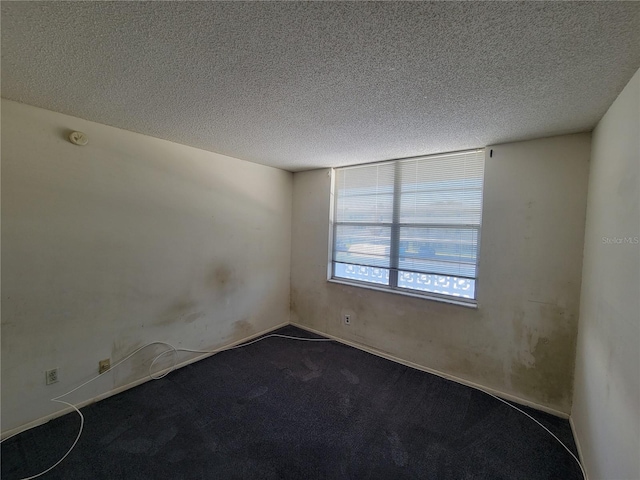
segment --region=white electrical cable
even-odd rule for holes
[[[584,480],[588,480],[587,479],[586,473],[580,461],[568,447],[553,433],[545,426],[542,423],[526,412],[503,399],[491,393],[481,390],[488,395],[511,407],[517,411],[528,417],[536,423],[554,438],[557,442],[561,444],[564,448],[573,458],[578,465],[581,471]]]
[[[52,470],[65,460],[75,447],[79,440],[82,434],[84,425],[84,417],[80,410],[74,405],[59,399],[67,396],[99,378],[120,365],[147,347],[155,345],[163,345],[168,347],[169,349],[157,355],[150,364],[148,374],[149,378],[155,380],[163,378],[174,370],[177,364],[177,352],[181,351],[192,353],[214,354],[247,346],[268,338],[275,337],[296,340],[323,342],[329,342],[335,340],[322,338],[312,338],[296,337],[279,334],[269,334],[248,342],[233,346],[212,350],[197,350],[182,348],[177,348],[167,342],[155,341],[140,347],[116,363],[108,370],[90,379],[69,391],[63,394],[53,398],[50,401],[63,404],[72,408],[80,417],[80,427],[76,438],[66,453],[55,463],[45,470],[32,476],[22,478],[21,480],[31,480],[42,476]],[[153,367],[159,359],[171,353],[174,353],[173,363],[165,372],[160,375],[155,376],[151,373]],[[5,438],[0,441],[1,444],[19,434],[25,432],[21,431]]]
[[[170,348],[157,355],[150,364],[148,374],[149,378],[155,380],[163,378],[176,369],[177,361],[177,352],[213,354],[248,346],[265,339],[274,337],[295,340],[318,342],[331,342],[336,340],[324,338],[314,338],[296,337],[279,334],[268,334],[251,341],[237,345],[213,350],[198,350],[182,348],[177,348],[167,342],[155,341],[140,347],[116,363],[108,370],[96,376],[67,392],[51,399],[50,401],[67,405],[77,412],[80,417],[80,428],[75,440],[68,450],[55,464],[38,474],[20,479],[21,480],[31,480],[39,477],[51,471],[67,458],[79,441],[83,431],[84,423],[84,416],[76,406],[60,399],[71,394],[117,367],[145,348],[155,345],[163,345]],[[585,480],[587,479],[586,473],[580,461],[560,439],[546,427],[532,416],[524,411],[499,397],[489,392],[479,389],[481,391],[521,413],[531,419],[553,437],[568,452],[578,465]],[[173,363],[165,372],[155,377],[151,371],[158,360],[169,354],[174,354]],[[1,444],[24,431],[16,433],[1,440]]]
[[[80,417],[80,428],[75,440],[67,452],[55,463],[51,466],[45,470],[33,476],[25,477],[20,480],[29,480],[34,479],[43,475],[47,473],[52,470],[65,460],[64,459],[71,453],[80,439],[83,430],[84,424],[84,416],[76,406],[67,402],[62,401],[54,399],[51,399],[51,401],[67,405],[72,408],[77,412]],[[16,434],[13,435],[4,439],[0,443],[1,443],[16,435]]]

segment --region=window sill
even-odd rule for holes
[[[328,278],[327,282],[338,284],[378,291],[387,293],[400,295],[427,300],[450,304],[465,307],[465,308],[478,309],[477,300],[458,300],[448,297],[442,297],[435,294],[428,294],[416,293],[403,289],[386,287],[346,280],[333,278]]]

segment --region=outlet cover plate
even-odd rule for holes
[[[48,385],[59,382],[58,381],[58,368],[53,368],[55,369],[48,370],[45,372],[45,376],[46,384]]]
[[[110,359],[105,359],[100,361],[99,362],[99,374],[101,374],[109,370],[110,368]]]

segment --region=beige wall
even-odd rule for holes
[[[6,431],[60,409],[47,401],[96,374],[99,360],[110,357],[113,363],[146,342],[160,340],[192,348],[213,348],[289,321],[290,238],[292,175],[286,172],[12,102],[2,100],[2,430]],[[145,376],[153,352],[148,352],[69,398],[80,402]],[[87,132],[90,143],[84,147],[74,146],[65,139],[70,128]],[[44,371],[58,366],[60,383],[45,387]]]
[[[599,123],[593,134],[591,169],[589,182],[582,290],[572,418],[590,479],[640,479],[640,209],[640,71],[638,71]]]
[[[482,240],[480,255],[477,310],[430,301],[326,282],[328,243],[330,179],[326,170],[295,173],[293,195],[291,321],[392,355],[407,361],[482,385],[564,413],[570,412],[580,284],[590,146],[590,134],[579,134],[487,147]],[[341,314],[352,313],[352,325],[343,326]],[[493,149],[493,158],[488,157],[489,149]]]

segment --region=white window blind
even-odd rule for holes
[[[484,163],[484,150],[460,152],[336,169],[334,192],[333,237],[333,278],[374,284],[392,289],[403,289],[416,293],[433,294],[475,300],[475,290],[482,211],[482,198]]]

